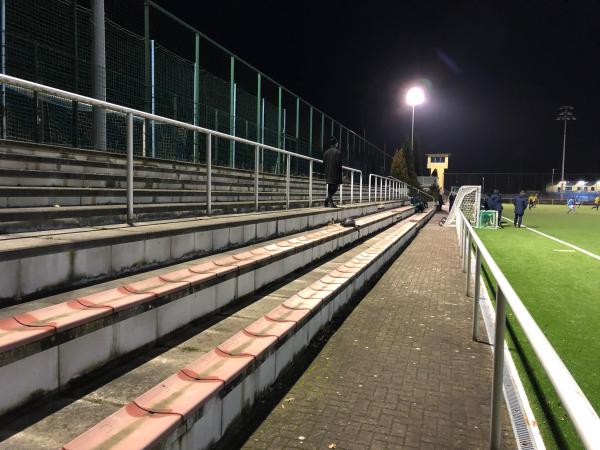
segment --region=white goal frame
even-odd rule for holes
[[[478,226],[479,216],[481,201],[481,186],[472,185],[470,186],[461,186],[457,193],[456,198],[445,222],[445,226],[455,226],[457,214],[459,209],[462,211],[465,217],[474,227]]]

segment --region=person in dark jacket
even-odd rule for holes
[[[515,218],[514,216],[514,227],[521,227],[523,217],[524,213],[527,208],[529,202],[524,191],[521,191],[519,195],[513,200]]]
[[[338,147],[338,141],[333,135],[329,139],[329,148],[324,152],[323,157],[325,180],[327,184],[327,194],[325,202],[325,207],[338,207],[333,201],[333,196],[336,192],[340,184],[342,184],[342,157],[340,149]]]
[[[494,189],[493,193],[490,197],[488,201],[488,206],[489,204],[490,209],[498,211],[498,227],[501,227],[502,219],[502,212],[503,208],[502,203],[502,198],[500,193],[498,189]]]

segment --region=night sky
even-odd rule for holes
[[[404,104],[403,91],[410,83],[421,82],[428,86],[428,102],[417,109],[415,134],[423,152],[451,152],[451,172],[546,172],[560,167],[562,151],[562,123],[555,121],[559,106],[567,104],[575,107],[576,122],[569,122],[566,172],[600,173],[600,106],[600,4],[586,1],[523,1],[519,2],[443,1],[348,2],[344,1],[263,2],[193,2],[181,0],[158,0],[162,5],[325,112],[357,131],[366,128],[367,138],[381,146],[396,147],[410,134],[410,109]],[[189,59],[193,59],[188,34],[165,20],[163,31],[156,31],[157,18],[152,25],[155,38]],[[141,2],[130,2],[131,8],[119,12],[118,21],[130,28],[141,27]],[[107,16],[113,17],[115,1],[107,1]]]

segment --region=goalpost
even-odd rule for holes
[[[445,226],[456,226],[456,216],[459,208],[474,227],[478,225],[481,200],[481,186],[461,186],[456,196],[456,198],[445,222]]]

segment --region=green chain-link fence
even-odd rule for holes
[[[331,134],[339,139],[347,164],[369,173],[386,173],[391,158],[379,148],[323,113],[177,18],[148,0],[130,3],[129,8],[139,8],[140,21],[144,19],[145,37],[127,30],[110,19],[110,7],[106,12],[106,100],[189,123],[196,121],[198,125],[319,158]],[[61,0],[6,0],[6,30],[5,53],[7,74],[92,97],[92,31],[89,10],[75,1]],[[18,89],[7,87],[2,112],[7,123],[2,136],[11,139],[92,148],[92,111],[90,107]],[[195,139],[194,132],[171,126],[147,123],[136,119],[134,134],[136,154],[168,159],[205,162],[205,140]],[[252,170],[254,163],[253,149],[245,145],[217,139],[213,146],[214,164]],[[164,28],[164,22],[173,27],[180,39],[188,39],[195,52],[191,55],[179,55],[153,38],[153,28]],[[109,112],[107,116],[107,151],[125,152],[125,118]],[[282,156],[266,150],[260,157],[262,169],[270,173],[285,170]],[[308,162],[295,160],[291,169],[296,173],[306,173]],[[221,72],[230,74],[227,80],[213,74],[216,60],[223,61]]]

